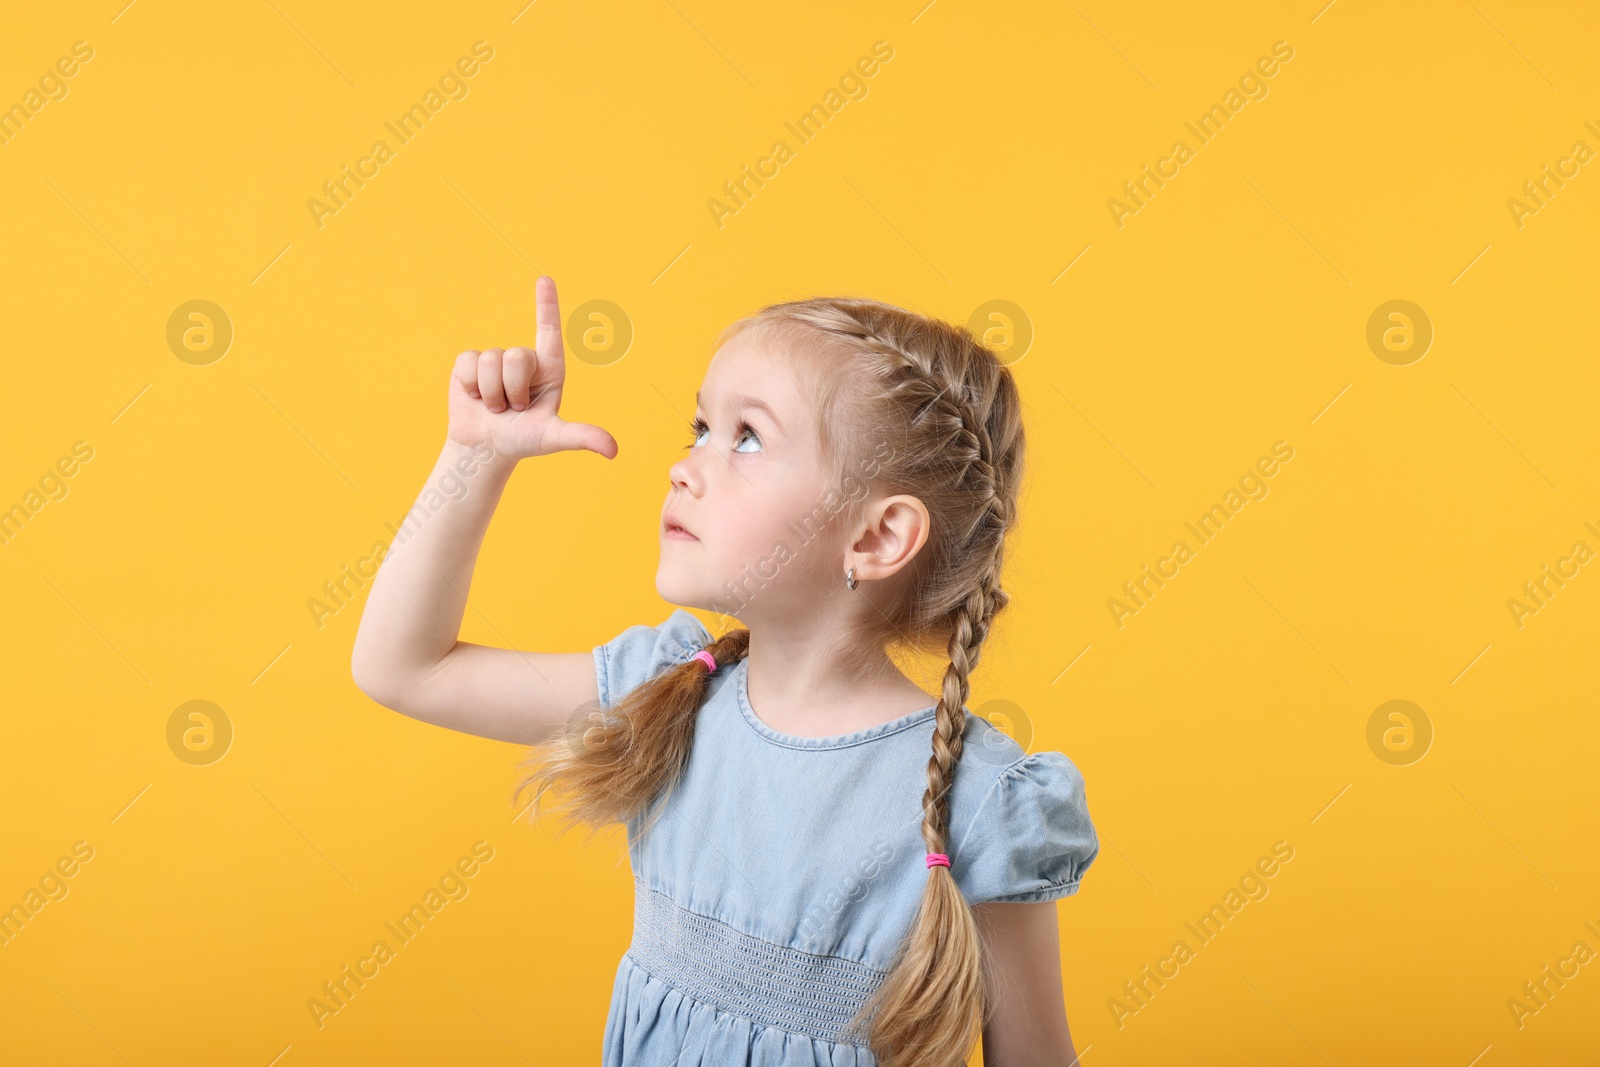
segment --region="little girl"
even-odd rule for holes
[[[1015,520],[1025,445],[1018,390],[1008,369],[964,329],[868,299],[819,298],[771,305],[725,329],[701,385],[687,453],[669,468],[656,587],[664,600],[736,618],[744,625],[717,636],[681,607],[657,625],[633,625],[591,652],[532,654],[457,640],[476,552],[516,461],[576,448],[615,458],[618,444],[606,430],[559,417],[565,363],[554,282],[538,279],[536,347],[461,352],[450,380],[448,437],[434,476],[465,475],[466,491],[433,513],[383,561],[361,621],[351,664],[357,685],[380,704],[440,726],[534,746],[513,801],[549,799],[569,823],[626,825],[636,892],[633,940],[617,971],[602,1052],[606,1067],[956,1065],[981,1038],[987,1067],[1076,1063],[1065,1016],[1054,900],[1074,893],[1099,850],[1079,770],[1060,752],[1029,753],[966,708],[971,672],[1008,594],[999,585],[1005,536]],[[889,649],[949,656],[936,701],[892,664]]]

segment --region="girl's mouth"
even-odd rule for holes
[[[698,538],[676,523],[671,520],[665,520],[663,532],[663,538],[669,540],[698,541]]]

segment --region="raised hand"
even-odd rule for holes
[[[457,356],[449,384],[449,439],[471,447],[489,443],[497,454],[518,460],[565,450],[587,449],[613,459],[619,448],[611,434],[596,425],[565,421],[558,414],[565,377],[565,359],[556,286],[552,278],[541,276],[536,281],[536,346],[532,351],[524,347],[464,351]]]

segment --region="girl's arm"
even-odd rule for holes
[[[985,903],[972,907],[983,942],[994,998],[993,1010],[982,1037],[984,1067],[1076,1067],[1077,1060],[1066,1018],[1060,962],[1056,901],[1029,903]]]
[[[592,652],[543,654],[488,647],[457,640],[474,567],[487,526],[518,459],[584,447],[612,459],[617,453],[616,441],[600,427],[564,421],[558,415],[565,365],[554,281],[542,276],[537,283],[537,347],[461,352],[449,384],[449,427],[444,448],[417,501],[416,518],[401,526],[409,538],[390,548],[367,596],[352,654],[352,677],[359,688],[378,703],[422,721],[502,741],[533,745],[543,740],[585,702],[599,699]]]

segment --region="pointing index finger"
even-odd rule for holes
[[[548,276],[540,276],[536,283],[536,313],[537,317],[536,350],[542,360],[560,362],[564,357],[562,330],[557,292],[554,280]]]

